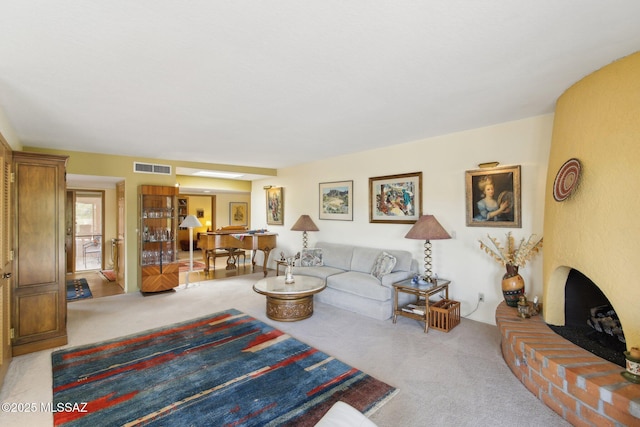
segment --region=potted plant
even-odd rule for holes
[[[542,248],[543,242],[543,238],[537,239],[536,235],[531,235],[528,239],[522,238],[517,246],[515,240],[511,233],[512,232],[508,232],[505,247],[497,239],[487,235],[489,242],[488,244],[479,239],[481,249],[506,268],[506,272],[503,277],[502,282],[502,289],[505,302],[510,306],[517,307],[519,296],[524,294],[524,280],[518,273],[520,267],[524,267],[526,263]]]

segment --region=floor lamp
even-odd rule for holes
[[[186,280],[185,287],[188,287],[189,283],[189,276],[193,269],[193,227],[201,227],[202,225],[196,217],[195,215],[188,215],[179,226],[180,227],[189,229],[189,252],[190,256],[189,261],[189,270],[186,275]]]

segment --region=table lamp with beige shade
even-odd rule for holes
[[[301,215],[300,217],[293,226],[290,230],[297,231],[303,231],[303,248],[306,249],[308,244],[308,238],[307,231],[319,231],[318,227],[315,224],[312,220],[309,215]]]
[[[431,240],[450,239],[451,237],[449,234],[441,225],[433,215],[422,215],[405,236],[404,238],[425,240],[424,249],[425,273],[422,280],[429,282],[434,283],[436,282],[432,276],[432,268],[431,264],[432,260],[432,249]]]

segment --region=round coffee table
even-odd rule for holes
[[[313,313],[313,295],[323,290],[326,286],[324,280],[318,278],[307,276],[294,276],[295,283],[289,284],[285,284],[285,276],[277,276],[275,277],[269,277],[259,280],[253,287],[254,291],[261,294],[266,295],[266,314],[270,319],[278,321],[299,321],[310,317]]]

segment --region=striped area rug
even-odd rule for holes
[[[369,415],[397,393],[397,389],[295,339],[285,333],[234,309],[230,309],[206,317],[100,343],[52,352],[54,407],[66,409],[54,413],[54,425],[59,426],[133,425],[180,426],[259,426],[272,425],[313,426],[336,401],[341,400]]]
[[[184,261],[179,263],[179,272],[185,272],[189,271],[190,265],[189,266],[189,261]],[[206,265],[202,262],[198,261],[193,261],[193,271],[199,271],[204,269]]]

